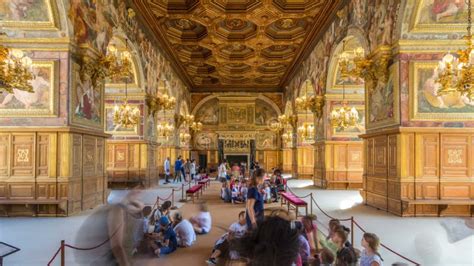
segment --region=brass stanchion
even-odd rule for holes
[[[62,254],[60,254],[61,258],[61,266],[65,266],[65,240],[61,240],[61,249],[60,253]]]

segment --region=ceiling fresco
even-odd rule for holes
[[[283,90],[282,86],[303,56],[305,51],[312,48],[313,39],[324,29],[327,22],[343,0],[323,0],[133,0],[134,4],[173,62],[176,68],[193,92],[233,91],[231,90],[270,92]]]

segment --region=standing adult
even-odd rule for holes
[[[255,170],[254,174],[251,178],[247,194],[246,213],[247,226],[250,230],[256,228],[257,224],[263,221],[264,215],[264,200],[262,196],[259,191],[259,187],[263,184],[264,180],[265,170],[260,168]]]
[[[170,163],[170,159],[171,158],[167,157],[164,163],[165,180],[165,184],[171,183],[169,181],[170,174],[170,170],[171,166]]]
[[[190,165],[190,174],[191,180],[194,180],[196,173],[196,164],[194,159],[192,159]]]
[[[181,156],[178,156],[177,160],[175,162],[174,168],[175,174],[173,182],[177,182],[177,180],[181,180],[181,173],[182,163]]]
[[[185,175],[185,181],[188,181],[188,179],[190,176],[190,171],[191,163],[190,159],[186,159],[186,161],[184,165]]]
[[[185,166],[185,162],[184,158],[182,159],[181,160],[181,172],[182,176],[184,179],[184,181],[187,181],[186,176]]]
[[[224,182],[226,180],[227,172],[226,164],[226,160],[223,160],[219,166],[218,169],[218,179],[222,182]]]

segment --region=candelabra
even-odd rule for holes
[[[474,98],[474,55],[472,35],[471,0],[467,0],[468,18],[467,35],[463,37],[466,41],[467,47],[463,50],[458,50],[456,58],[452,53],[447,53],[439,63],[438,67],[435,70],[438,77],[436,81],[440,86],[437,92],[438,97],[447,94],[456,95],[459,97],[465,97],[471,102]]]

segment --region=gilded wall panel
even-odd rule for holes
[[[38,177],[43,176],[49,176],[49,162],[50,164],[49,156],[49,150],[50,146],[49,139],[50,136],[47,134],[38,134],[37,137],[37,157],[38,155],[37,161],[36,174]]]

